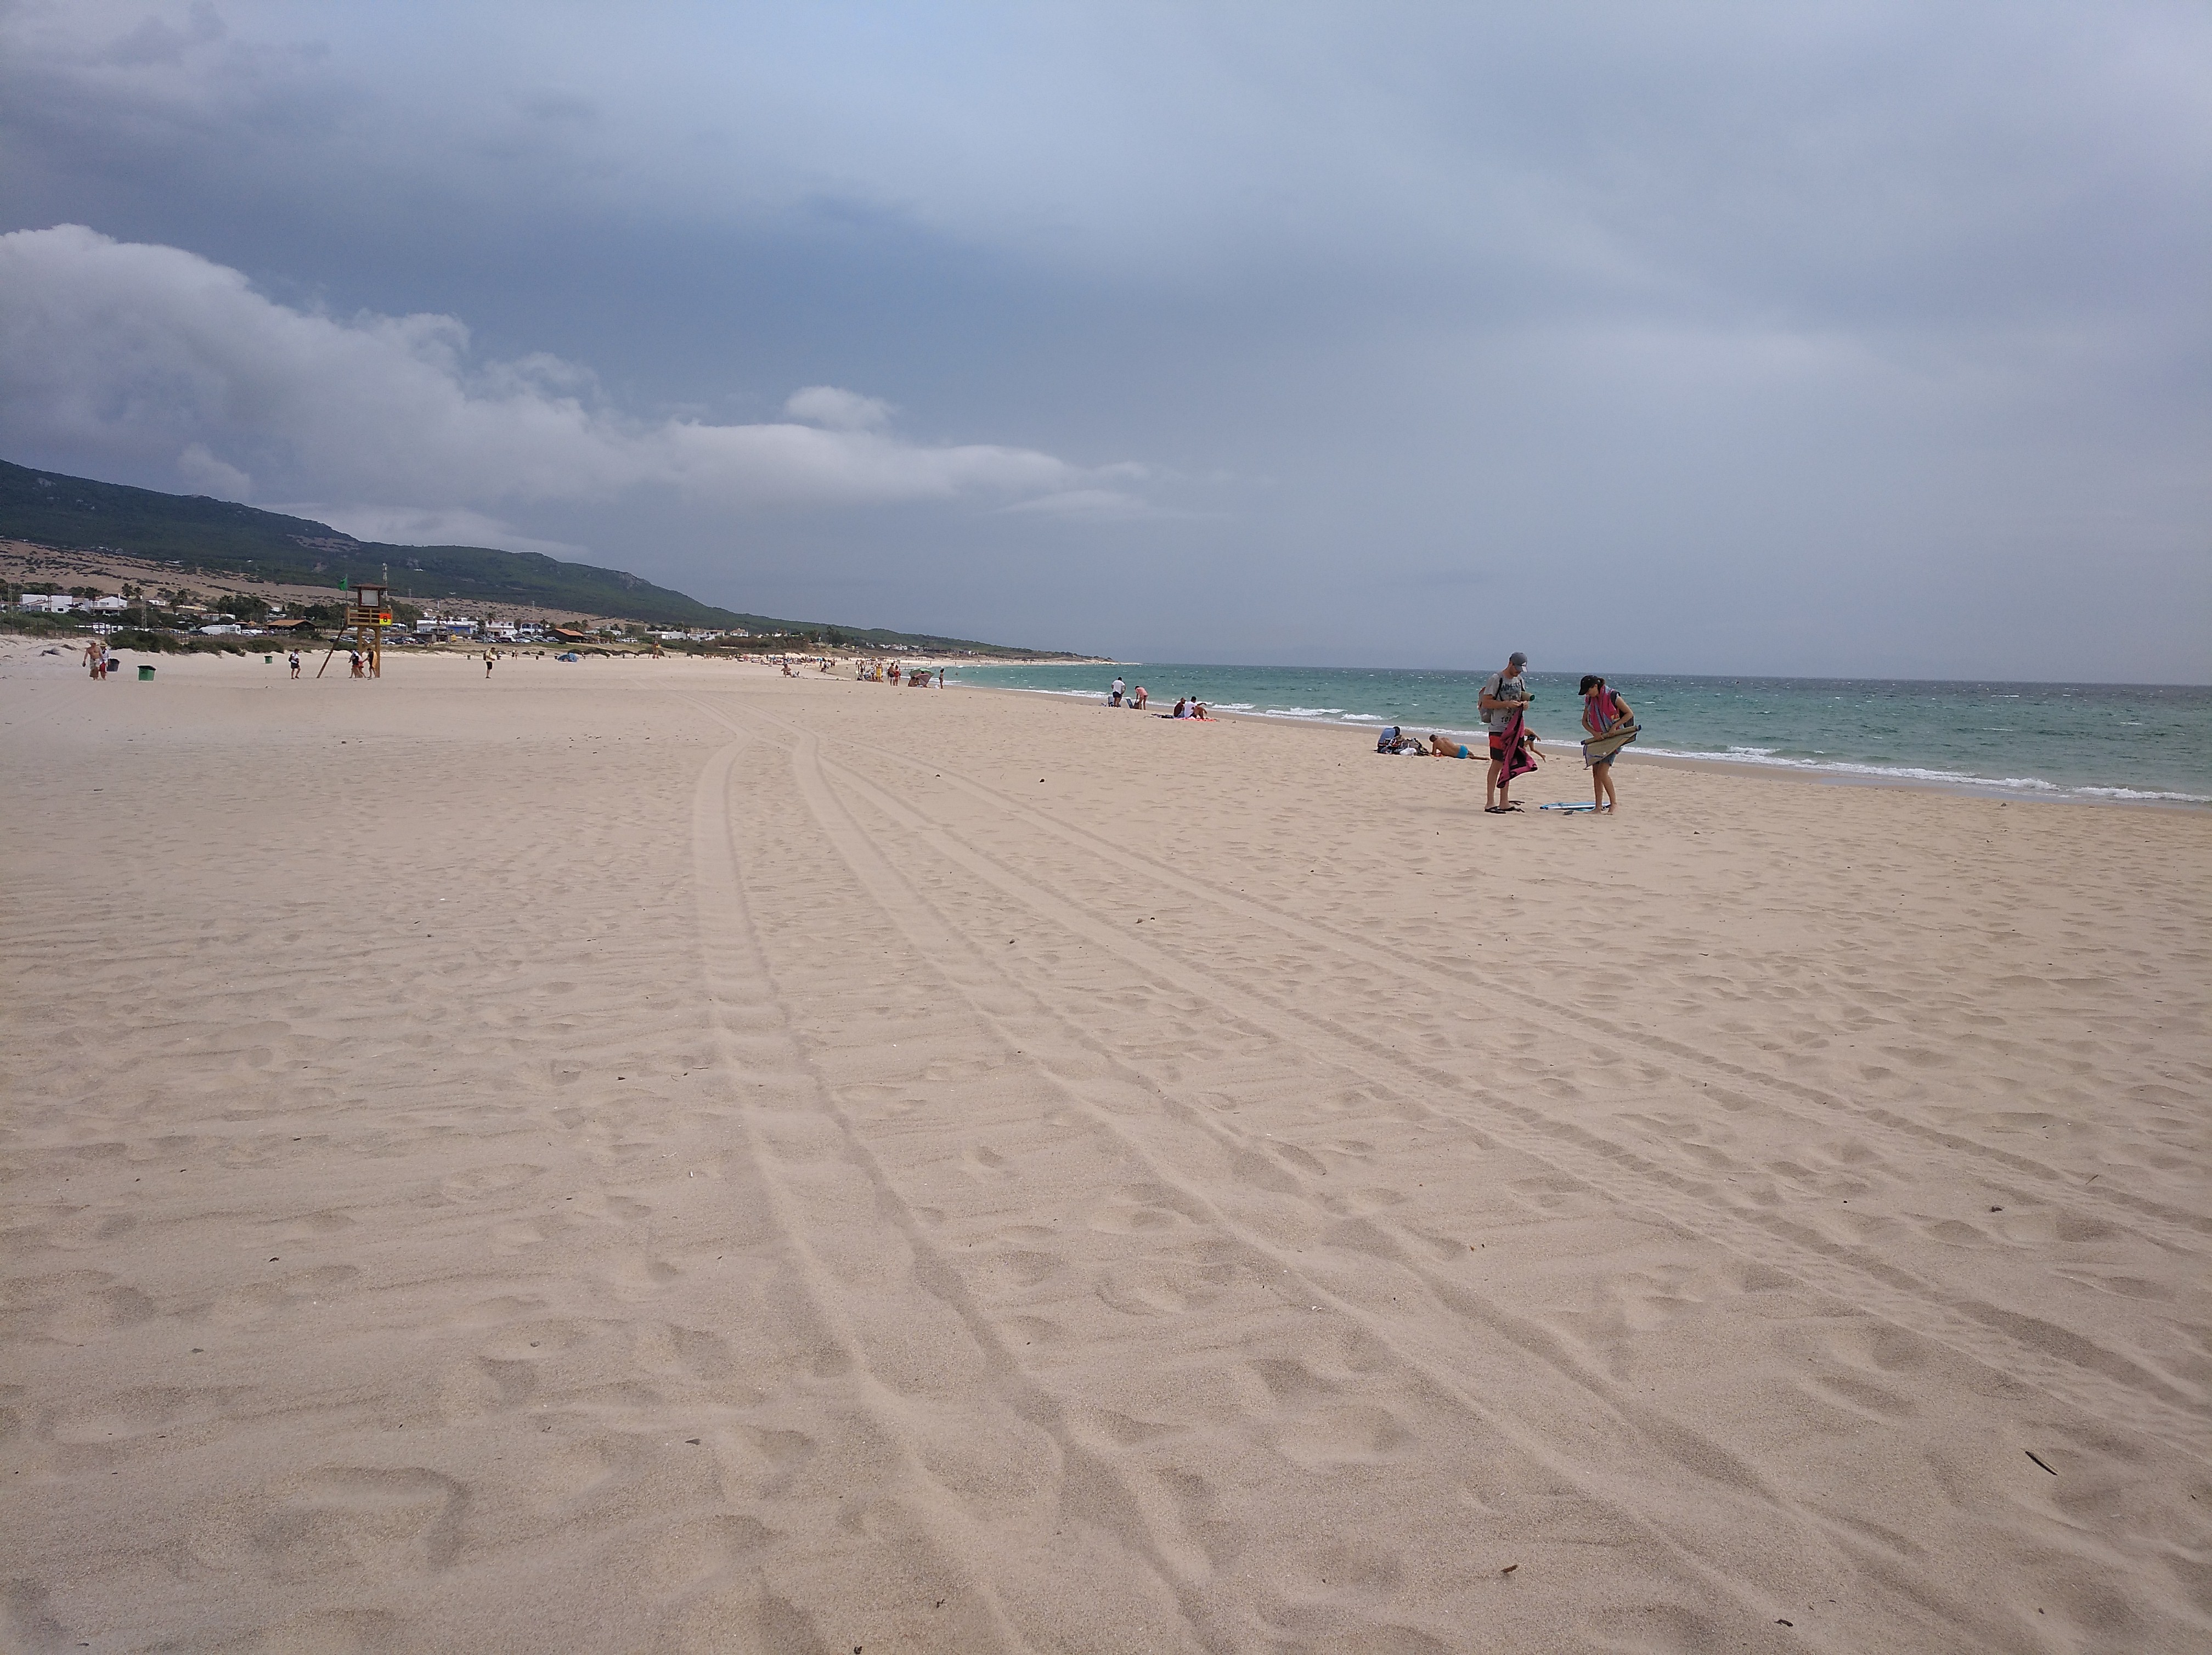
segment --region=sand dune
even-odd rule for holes
[[[1044,697],[908,691],[702,663],[399,660],[382,684],[283,682],[281,666],[200,659],[101,687],[18,642],[0,660],[8,965],[3,1648],[128,1650],[2189,1651],[2212,1646],[2212,1198],[2208,1198],[2212,818],[1633,767],[1618,821],[1483,817],[1474,765],[1374,759],[1357,733],[1232,722],[1198,727]],[[1531,796],[1580,794],[1568,759]]]

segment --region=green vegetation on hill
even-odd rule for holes
[[[984,654],[1041,654],[950,637],[777,619],[714,607],[629,574],[533,554],[465,546],[413,546],[359,541],[322,523],[203,496],[183,496],[30,469],[0,459],[0,536],[58,548],[97,551],[291,584],[337,587],[342,581],[388,577],[395,591],[435,601],[539,606],[685,628],[729,629],[814,639],[835,647],[964,651]]]

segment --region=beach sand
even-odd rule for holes
[[[1194,727],[1046,697],[906,691],[706,662],[397,660],[382,683],[284,682],[282,659],[163,660],[155,681],[89,685],[71,660],[0,642],[8,1015],[0,1407],[0,1648],[274,1651],[2177,1651],[2212,1648],[2211,813],[2050,805],[1632,765],[1618,820],[1483,816],[1475,764],[1376,758],[1359,733],[1234,721]],[[1572,750],[1519,789],[1530,800],[1586,795]]]

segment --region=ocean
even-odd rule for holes
[[[2212,687],[1623,675],[1609,681],[1632,706],[1644,731],[1637,752],[1712,759],[1865,780],[1985,790],[2016,795],[2199,805],[2212,803]],[[1480,728],[1476,697],[1487,672],[1151,664],[974,666],[952,669],[951,682],[1101,699],[1115,673],[1149,688],[1155,711],[1167,711],[1179,695],[1194,694],[1215,710],[1371,729],[1387,723],[1464,735]],[[1580,739],[1578,676],[1530,673],[1537,699],[1529,721],[1539,734],[1561,742]]]

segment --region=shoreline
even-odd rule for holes
[[[2078,806],[2099,805],[2197,812],[2212,809],[2212,799],[2139,790],[2064,787],[2056,783],[2032,785],[1960,776],[1915,775],[1851,761],[1772,760],[1630,747],[1620,754],[1636,768],[1662,768],[1937,794],[2015,801]],[[1304,727],[1372,733],[1383,726],[1374,719],[1323,718],[1249,710],[1211,709],[1215,719],[1256,722],[1270,727]],[[947,680],[951,688],[1103,704],[1103,697],[1094,692]],[[1548,758],[1577,757],[1577,743],[1539,739]],[[1485,733],[1432,723],[1419,727],[1471,742]]]

